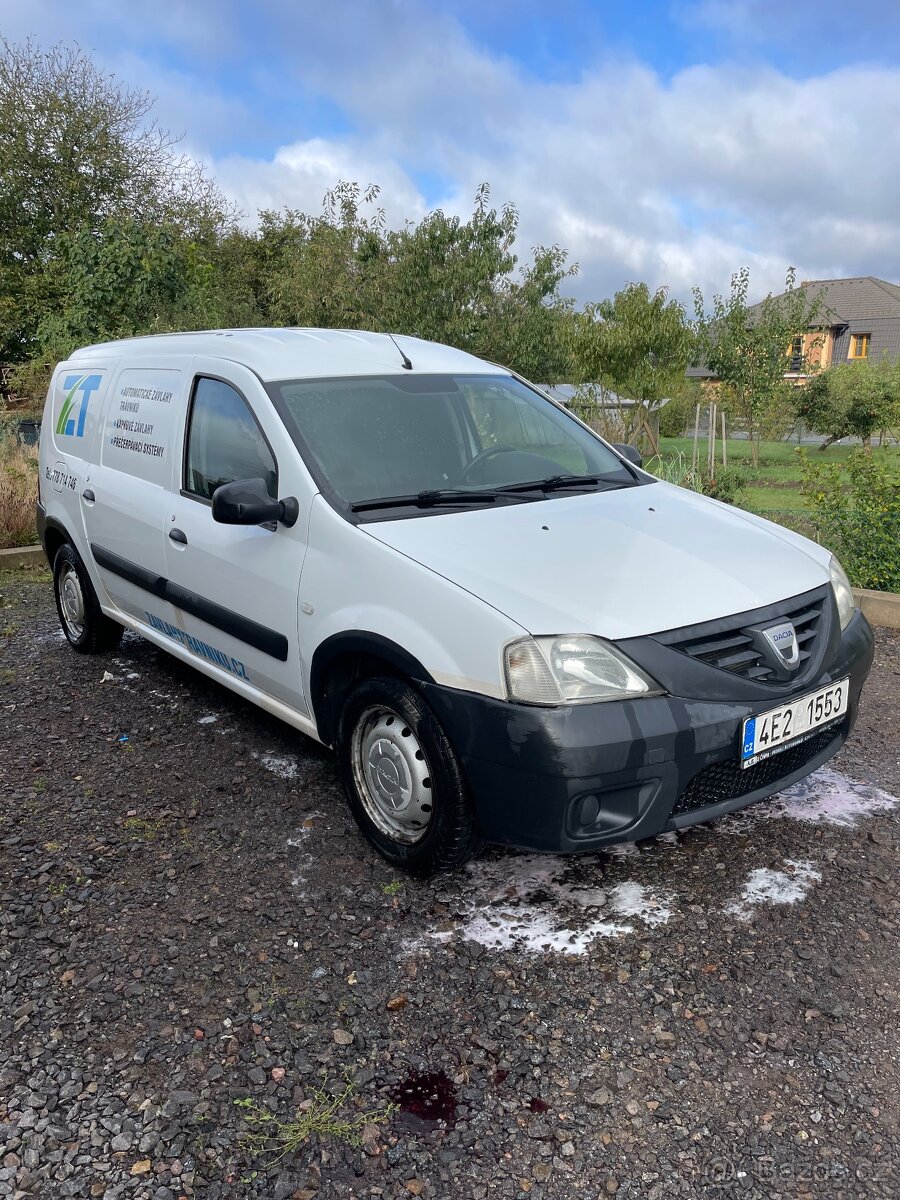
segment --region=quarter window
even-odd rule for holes
[[[277,499],[277,466],[271,451],[246,402],[234,388],[219,380],[201,377],[196,382],[190,416],[185,464],[185,491],[209,500],[216,488],[226,483],[247,479],[262,479],[270,496]]]

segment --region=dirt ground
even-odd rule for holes
[[[900,1191],[900,1065],[898,1061],[900,796],[900,637],[882,631],[857,730],[841,755],[804,786],[718,823],[576,861],[492,850],[465,872],[425,884],[398,877],[358,836],[345,808],[329,753],[132,635],[108,658],[79,657],[63,642],[46,578],[19,573],[0,579],[0,1195],[18,1197],[248,1198],[318,1200],[349,1197],[508,1198],[897,1196]]]

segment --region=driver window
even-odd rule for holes
[[[220,380],[202,377],[196,383],[190,412],[185,469],[184,489],[196,496],[211,500],[214,490],[223,484],[250,478],[263,478],[270,497],[277,499],[277,466],[271,451],[245,400],[234,388]]]

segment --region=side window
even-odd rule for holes
[[[277,465],[259,427],[245,401],[233,387],[219,380],[201,377],[196,382],[190,414],[185,461],[185,491],[210,500],[215,489],[223,484],[250,478],[262,478],[272,499],[277,499]]]

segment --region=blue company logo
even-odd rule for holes
[[[85,423],[90,396],[98,389],[102,381],[102,375],[98,374],[82,376],[74,374],[65,377],[62,384],[65,396],[55,429],[56,434],[70,436],[83,437]],[[75,415],[74,410],[80,402],[80,407]],[[80,401],[75,398],[80,392]]]
[[[241,661],[227,655],[223,652],[205,642],[190,635],[178,627],[145,610],[146,615],[152,628],[163,634],[198,656],[242,679],[250,681],[245,665]]]

